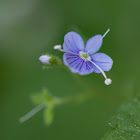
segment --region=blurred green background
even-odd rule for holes
[[[0,140],[41,140],[45,139],[54,140],[58,139],[59,140],[100,140],[107,130],[107,122],[113,114],[114,114],[121,103],[139,92],[140,64],[139,62],[140,58],[139,51],[140,53],[140,15],[140,0],[88,0],[84,1],[80,0],[7,0],[0,0],[0,70],[1,80],[0,103]],[[84,89],[73,76],[72,73],[62,68],[56,68],[47,70],[43,70],[41,64],[38,60],[39,56],[47,52],[61,56],[62,54],[53,50],[53,46],[57,44],[62,44],[64,35],[69,31],[73,30],[89,38],[96,34],[103,34],[109,27],[111,30],[104,40],[104,43],[100,51],[104,52],[112,57],[115,62],[111,71],[106,74],[112,78],[113,82],[111,86],[105,86],[103,82],[103,78],[101,74],[91,74],[87,76],[83,76],[82,79],[92,84],[94,89],[93,93],[97,95],[95,98],[81,104],[71,103],[61,106],[55,109],[55,115],[54,122],[49,127],[44,124],[42,111],[34,116],[33,118],[22,124],[19,123],[18,119],[34,107],[34,106],[30,100],[30,95],[35,92],[40,92],[43,87],[47,87],[52,94],[59,97],[64,96],[74,95],[83,91]]]

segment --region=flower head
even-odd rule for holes
[[[75,32],[70,32],[66,34],[64,38],[63,49],[60,48],[62,47],[57,48],[60,51],[65,52],[63,56],[64,64],[69,67],[72,72],[74,73],[78,73],[81,75],[87,75],[93,72],[96,73],[102,73],[105,78],[105,84],[108,85],[112,82],[110,78],[107,78],[107,77],[104,71],[108,71],[112,68],[113,62],[113,61],[109,56],[104,53],[97,53],[101,47],[103,42],[103,39],[110,30],[109,28],[102,37],[102,35],[96,35],[92,37],[87,41],[86,46],[84,46],[84,42],[81,36]],[[57,47],[53,47],[55,48]]]

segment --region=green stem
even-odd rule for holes
[[[59,105],[67,103],[74,102],[78,103],[76,102],[80,103],[95,97],[95,93],[94,95],[93,92],[87,92],[87,93],[75,95],[76,96],[72,96],[60,98],[55,98],[55,102],[58,106]]]

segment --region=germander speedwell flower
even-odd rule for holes
[[[112,81],[109,77],[108,79],[104,71],[108,71],[112,68],[113,62],[113,61],[109,56],[104,53],[97,53],[101,47],[103,43],[103,39],[110,30],[109,28],[102,37],[102,35],[96,35],[90,38],[87,42],[85,48],[84,46],[84,42],[81,36],[75,32],[69,32],[66,34],[64,38],[63,48],[62,50],[61,45],[57,45],[53,48],[62,52],[65,52],[63,56],[64,64],[69,67],[72,72],[74,73],[78,73],[81,75],[87,75],[93,72],[98,73],[102,73],[105,79],[105,83],[106,85],[110,85]]]

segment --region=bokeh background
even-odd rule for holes
[[[94,140],[100,140],[102,136],[106,133],[108,129],[107,122],[110,118],[124,101],[133,96],[139,92],[140,64],[140,15],[140,0],[84,0],[86,1],[78,0],[0,0],[0,77],[1,81],[0,102],[0,139],[3,140],[42,140],[46,139],[53,140]],[[50,126],[46,126],[44,123],[42,111],[34,116],[33,118],[22,124],[17,120],[35,106],[30,102],[30,95],[35,92],[40,92],[43,87],[47,87],[52,94],[59,97],[64,96],[74,95],[83,91],[84,89],[73,76],[72,73],[62,68],[58,68],[43,70],[41,64],[38,59],[40,55],[48,52],[62,57],[62,54],[53,50],[53,46],[57,44],[62,44],[64,35],[69,31],[75,31],[81,34],[85,40],[96,34],[103,34],[109,27],[111,30],[104,40],[104,43],[100,51],[106,53],[112,57],[114,61],[114,64],[112,70],[106,74],[112,78],[113,82],[111,86],[105,86],[103,82],[104,80],[101,74],[92,74],[82,77],[84,80],[93,85],[94,91],[92,92],[97,94],[95,98],[80,104],[76,103],[70,103],[59,107],[55,109],[55,116],[54,121]]]

